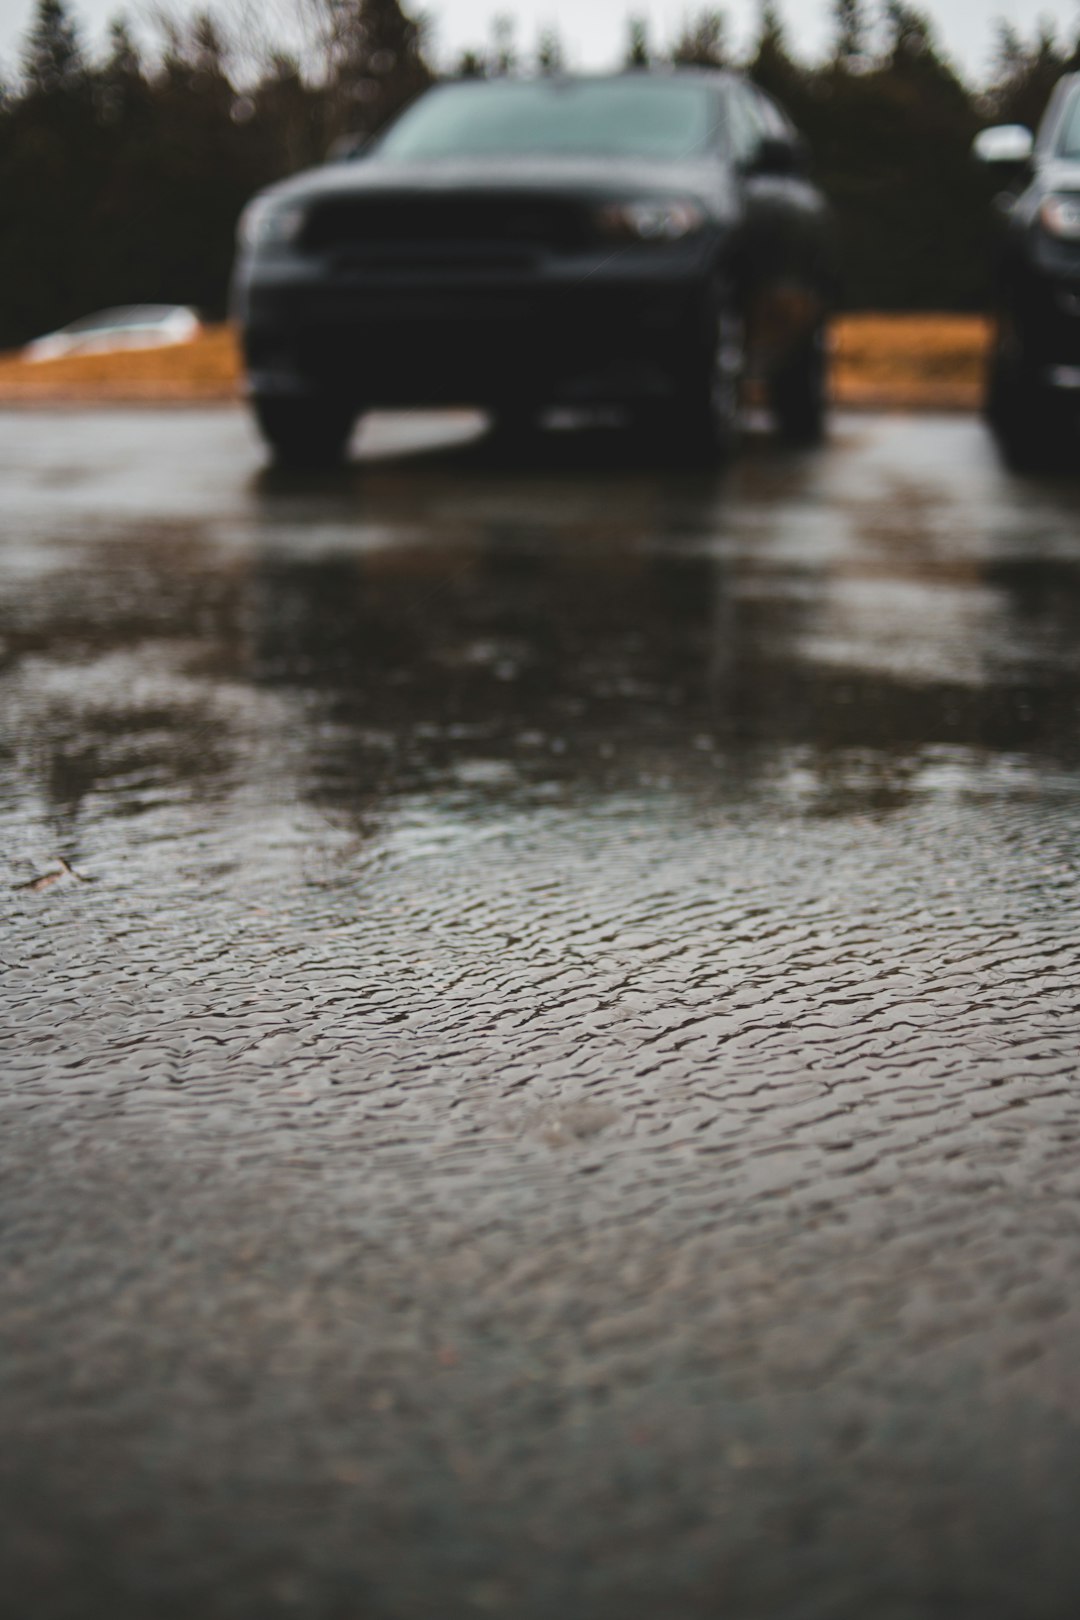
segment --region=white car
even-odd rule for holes
[[[70,355],[100,354],[126,350],[164,347],[186,343],[195,338],[201,329],[201,322],[193,309],[184,306],[145,304],[114,308],[79,318],[56,332],[37,338],[23,349],[23,359],[33,362],[46,361]]]

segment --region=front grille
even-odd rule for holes
[[[546,251],[572,251],[586,244],[586,212],[579,205],[559,199],[513,195],[436,194],[383,197],[331,197],[313,206],[303,236],[303,246],[312,251],[333,253],[383,266],[487,263],[509,268],[526,265]]]

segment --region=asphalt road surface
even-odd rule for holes
[[[726,478],[651,464],[647,450],[597,431],[500,454],[467,416],[373,420],[346,473],[308,480],[270,474],[239,411],[8,414],[0,437],[5,1027],[0,1063],[0,1608],[17,1620],[700,1620],[1070,1620],[1080,1612],[1080,726],[1080,479],[1020,480],[1001,468],[978,422],[960,417],[842,417],[822,452],[795,456],[756,436]]]

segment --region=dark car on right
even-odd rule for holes
[[[995,334],[988,379],[987,416],[1007,458],[1018,466],[1033,465],[1074,445],[1080,402],[1080,74],[1074,72],[1059,80],[1035,137],[1023,125],[1001,126],[983,131],[975,141],[975,155],[1000,173],[1003,185],[994,202],[1003,227],[995,267]]]

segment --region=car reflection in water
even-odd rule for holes
[[[569,791],[576,801],[642,803],[660,788],[689,804],[783,814],[789,794],[823,814],[902,807],[935,759],[1030,750],[1057,761],[1072,750],[1071,697],[1051,679],[1029,686],[1027,631],[1009,612],[1010,571],[1000,566],[991,589],[978,562],[941,555],[965,508],[949,493],[951,468],[932,466],[932,429],[892,425],[891,438],[912,440],[907,463],[924,471],[885,502],[857,491],[820,509],[808,498],[819,476],[819,458],[779,451],[755,434],[733,475],[656,476],[635,461],[624,435],[550,436],[514,461],[492,440],[463,443],[313,482],[270,469],[258,480],[260,551],[250,650],[253,682],[301,705],[293,729],[299,797],[345,820],[398,815],[403,800],[437,809],[469,799],[481,821],[492,807]],[[1065,593],[1054,603],[1055,638],[1067,642],[1072,616]]]

